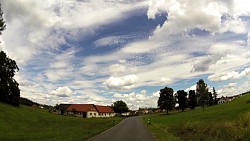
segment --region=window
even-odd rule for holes
[[[92,116],[92,113],[90,113],[90,116]]]

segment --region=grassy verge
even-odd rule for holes
[[[170,113],[170,115],[158,114],[148,116],[141,118],[146,124],[148,118],[151,119],[151,125],[146,125],[149,129],[158,140],[163,141],[184,141],[195,141],[197,140],[208,141],[212,140],[217,141],[221,141],[228,140],[226,141],[250,140],[250,103],[248,102],[250,99],[250,93],[244,96],[231,102],[206,108],[204,112],[200,107],[192,111]]]
[[[0,104],[0,140],[8,141],[15,140],[32,141],[36,140],[37,141],[70,141],[85,140],[98,134],[113,126],[111,121],[114,120],[118,124],[123,118],[108,118],[104,119],[98,118],[87,119],[72,117],[62,116],[50,114],[46,111],[31,108],[22,106],[18,108],[14,107],[1,103]]]

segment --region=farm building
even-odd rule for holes
[[[97,117],[111,117],[115,116],[115,112],[113,110],[110,106],[103,106],[91,104],[72,104],[66,109],[66,113],[69,115],[74,115],[78,117],[88,118]]]

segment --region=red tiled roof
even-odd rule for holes
[[[97,111],[97,110],[94,105],[95,104],[73,104],[69,106],[66,111],[73,111],[74,110],[80,112],[81,112],[96,111]]]
[[[99,113],[115,113],[111,107],[109,106],[105,106],[95,105],[96,108]]]

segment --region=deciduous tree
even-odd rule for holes
[[[117,113],[124,113],[129,111],[129,108],[128,108],[126,103],[124,101],[120,100],[115,102],[114,102],[112,106],[113,106],[113,110]]]
[[[165,87],[165,88],[160,90],[160,96],[158,100],[158,107],[161,109],[165,109],[167,112],[168,115],[169,111],[173,109],[175,105],[175,101],[174,99],[173,92],[174,92],[172,88]]]
[[[177,91],[176,97],[178,100],[179,107],[183,112],[187,106],[187,94],[184,90],[181,90]]]
[[[194,110],[197,104],[197,98],[195,92],[195,90],[190,90],[189,93],[189,105],[190,109],[193,109]]]
[[[209,101],[209,96],[207,84],[205,83],[203,79],[201,79],[197,82],[196,89],[196,94],[198,98],[198,102],[199,104],[203,109],[203,111],[205,107]]]
[[[19,105],[20,94],[19,85],[14,78],[15,73],[19,70],[18,66],[17,66],[15,61],[11,59],[2,51],[0,51],[0,101],[11,104],[17,106]],[[1,8],[1,4],[0,6],[0,35],[2,35],[2,32],[6,27],[5,23],[3,19],[3,14]]]

